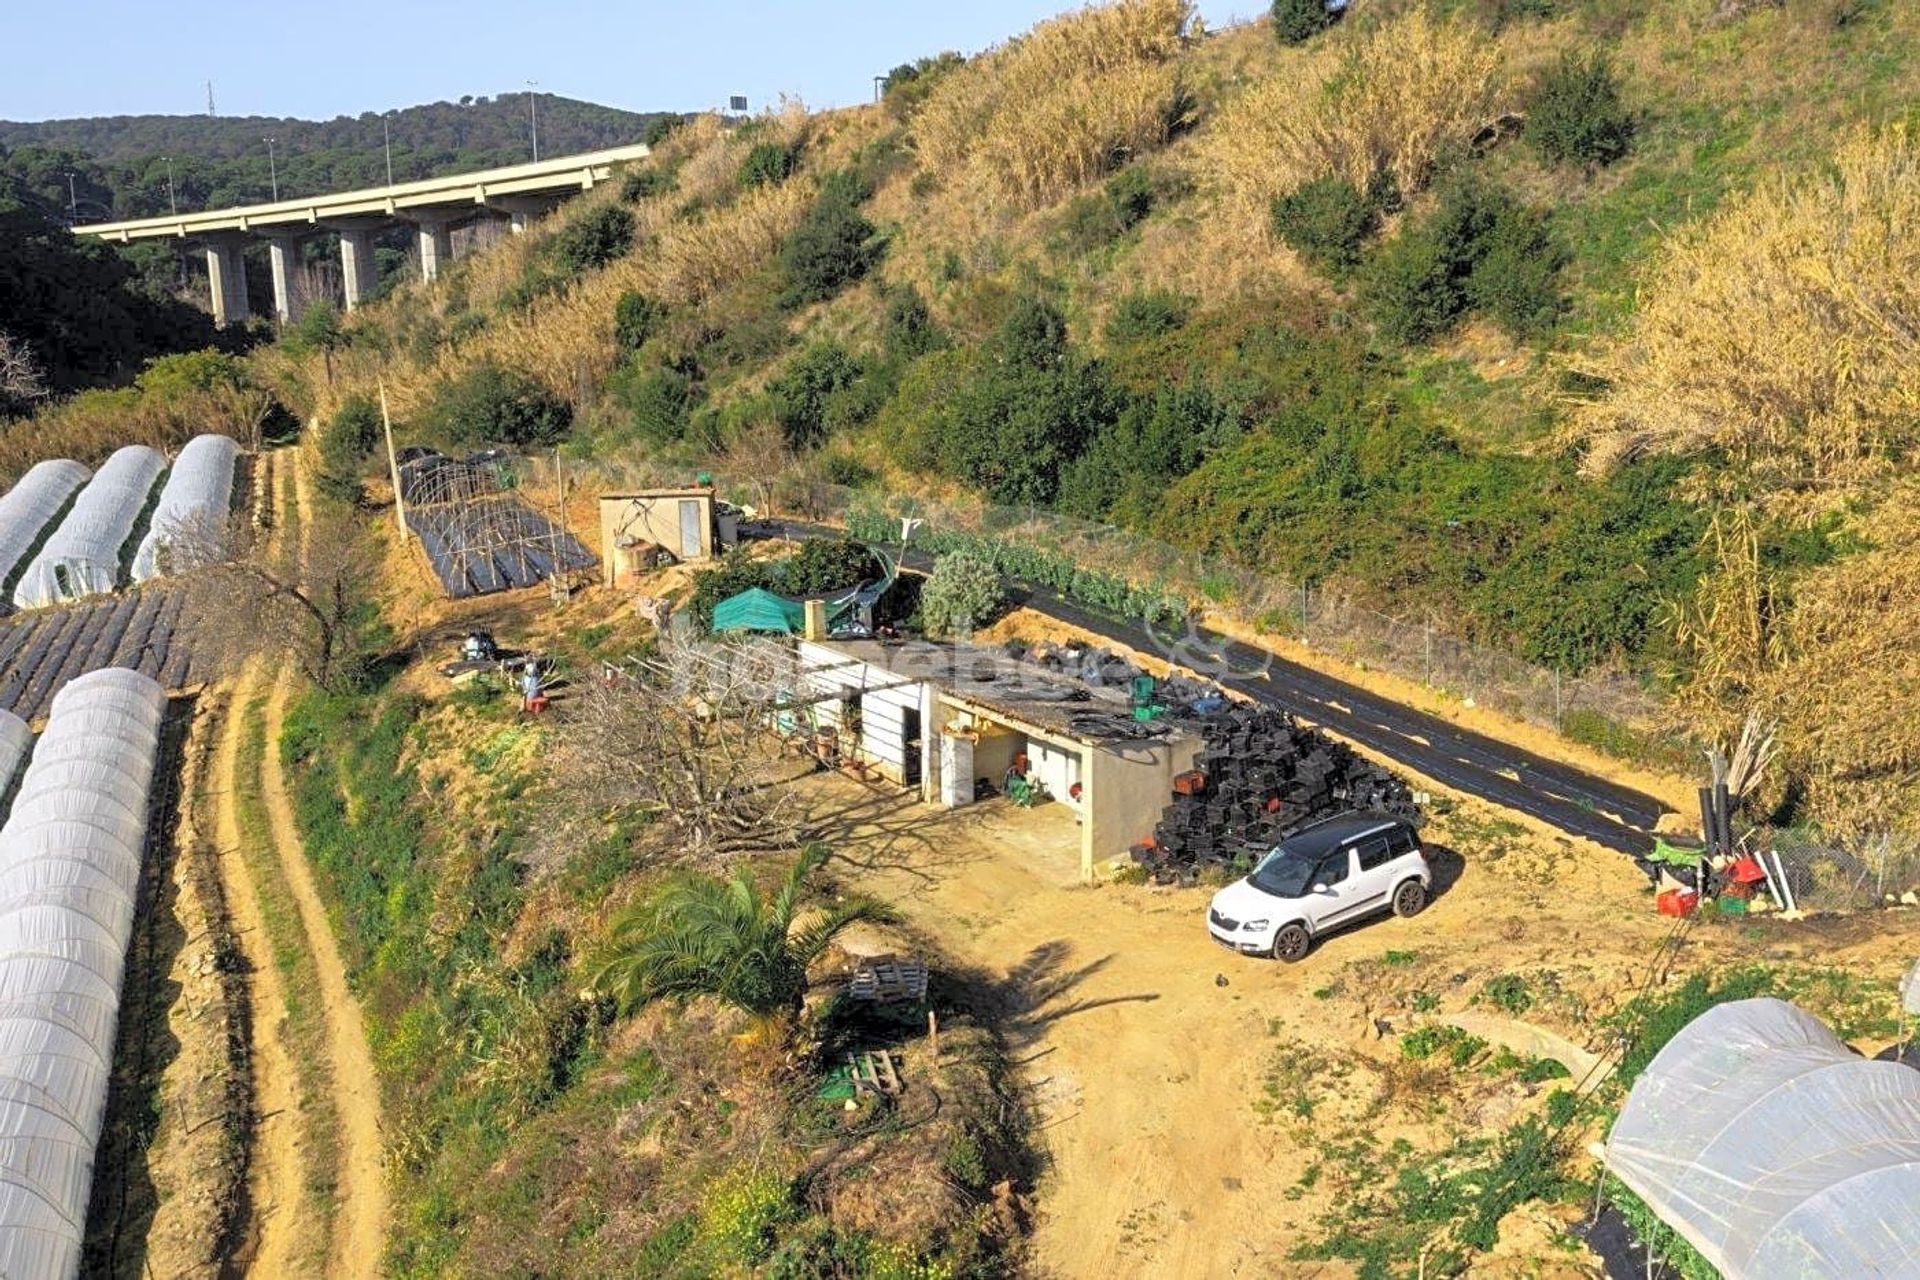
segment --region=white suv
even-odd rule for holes
[[[1250,875],[1218,891],[1208,910],[1208,931],[1217,941],[1240,952],[1270,956],[1291,962],[1306,956],[1316,936],[1384,909],[1404,918],[1417,914],[1427,904],[1432,875],[1415,830],[1406,820],[1378,812],[1353,812],[1330,818],[1289,836],[1263,857]]]

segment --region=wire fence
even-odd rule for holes
[[[1852,912],[1912,899],[1920,892],[1920,840],[1907,833],[1883,832],[1844,842],[1800,829],[1761,830],[1748,838],[1750,850],[1770,876],[1784,879],[1791,906],[1805,913]]]

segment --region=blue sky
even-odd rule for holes
[[[522,91],[529,79],[545,91],[632,109],[694,110],[720,105],[731,92],[747,94],[755,110],[786,91],[814,106],[844,105],[869,98],[873,75],[919,55],[951,48],[972,53],[1073,4],[1070,0],[966,0],[941,2],[714,0],[673,3],[597,3],[484,0],[335,0],[326,4],[173,2],[13,0],[7,34],[6,75],[0,78],[0,119],[29,120],[75,116],[204,111],[207,79],[213,79],[219,114],[326,118],[462,96]],[[1252,0],[1203,0],[1199,10],[1215,27],[1265,8]]]

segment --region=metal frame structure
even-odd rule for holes
[[[404,526],[417,538],[433,570],[450,596],[460,598],[535,585],[575,571],[598,567],[599,560],[556,520],[533,508],[522,490],[511,484],[510,459],[497,455],[478,455],[464,460],[430,452],[417,454],[398,464],[399,500]]]

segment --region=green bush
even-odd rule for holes
[[[600,268],[625,255],[632,246],[636,224],[632,211],[620,205],[607,205],[574,220],[560,229],[550,246],[550,252],[557,266],[569,276]]]
[[[609,396],[625,411],[629,430],[638,439],[657,444],[667,444],[687,437],[692,413],[702,400],[702,390],[686,372],[670,367],[650,366],[635,362],[617,373],[608,383]]]
[[[1378,224],[1378,214],[1374,202],[1345,179],[1330,174],[1274,199],[1270,218],[1276,237],[1334,274],[1342,274],[1359,265],[1363,246]]]
[[[1549,161],[1598,167],[1613,163],[1628,151],[1634,130],[1633,116],[1620,99],[1618,83],[1607,56],[1597,51],[1584,56],[1569,50],[1537,83],[1527,110],[1525,134]]]
[[[643,200],[670,193],[677,187],[677,176],[674,171],[654,164],[632,168],[622,177],[621,200],[628,202]]]
[[[828,404],[831,397],[853,385],[862,375],[860,364],[836,343],[826,339],[805,348],[769,386],[777,421],[788,444],[795,449],[813,449],[825,440],[828,428]]]
[[[616,301],[614,320],[615,326],[615,345],[620,351],[629,353],[637,350],[660,329],[666,317],[666,309],[653,299],[635,290],[626,290]]]
[[[776,185],[791,176],[798,166],[798,150],[775,140],[764,140],[753,144],[742,163],[739,173],[739,182],[744,187]]]
[[[964,637],[993,617],[1005,600],[1003,581],[998,570],[990,560],[973,552],[962,550],[939,556],[921,594],[920,615],[922,627],[931,636]]]
[[[454,443],[468,446],[501,445],[523,448],[554,445],[566,436],[572,424],[572,408],[530,375],[495,363],[482,361],[438,383],[424,417],[428,428]]]
[[[944,343],[943,337],[933,321],[929,308],[917,289],[908,284],[889,289],[881,336],[882,350],[888,360],[894,362],[906,362],[940,348]]]
[[[659,116],[649,123],[642,137],[642,142],[650,148],[657,148],[687,123],[685,117],[675,114]]]
[[[1516,338],[1533,338],[1550,328],[1564,303],[1556,282],[1566,256],[1550,235],[1544,216],[1523,206],[1505,190],[1467,177],[1447,186],[1436,209],[1425,219],[1406,228],[1376,254],[1368,268],[1363,291],[1384,337],[1409,346],[1448,331],[1469,309],[1479,309]]]
[[[1270,11],[1271,24],[1278,39],[1285,44],[1299,44],[1327,29],[1334,22],[1335,14],[1329,11],[1326,0],[1273,0]]]
[[[1135,291],[1120,299],[1107,321],[1104,331],[1107,342],[1115,347],[1153,339],[1174,331],[1186,324],[1189,302],[1179,295],[1167,290]]]
[[[355,393],[345,399],[332,418],[325,423],[318,440],[319,467],[317,483],[322,492],[338,500],[351,503],[358,502],[362,495],[361,479],[366,460],[382,440],[383,426],[378,404],[366,393]]]
[[[1145,168],[1136,165],[1123,170],[1109,179],[1100,191],[1079,196],[1069,203],[1062,216],[1059,232],[1064,247],[1075,253],[1087,253],[1113,242],[1151,216],[1159,196],[1153,177]]]
[[[854,181],[843,179],[824,183],[821,193],[780,248],[779,259],[787,283],[782,302],[791,307],[826,300],[867,274],[882,252],[874,226],[857,209],[862,193]]]

